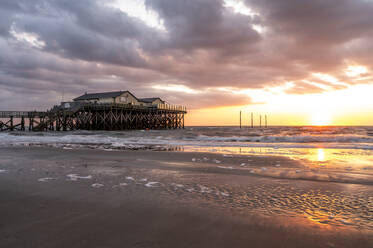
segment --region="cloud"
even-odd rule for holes
[[[301,1],[241,0],[240,5],[246,7],[246,11],[239,11],[230,4],[228,8],[223,0],[197,0],[193,1],[177,0],[144,0],[144,5],[162,21],[164,29],[151,27],[141,18],[134,17],[104,0],[2,0],[0,4],[0,76],[1,106],[7,108],[11,99],[19,97],[17,105],[28,104],[47,107],[58,100],[62,94],[72,98],[83,91],[130,90],[141,97],[159,94],[169,102],[189,105],[193,108],[226,106],[253,103],[247,96],[221,92],[219,88],[254,89],[268,88],[292,82],[293,87],[285,91],[290,94],[305,94],[345,88],[351,85],[372,82],[373,56],[372,52],[373,34],[372,25],[373,2],[362,0],[353,1],[343,0],[337,2],[330,0]],[[183,85],[201,94],[166,93],[152,88],[156,84],[171,84]],[[345,74],[350,66],[364,66],[368,72],[351,77]],[[331,75],[338,83],[318,78],[316,74]],[[41,99],[46,94],[54,97]],[[26,99],[31,94],[32,98]]]

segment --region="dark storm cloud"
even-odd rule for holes
[[[249,17],[235,14],[231,11],[227,11],[223,6],[223,0],[207,0],[185,1],[151,0],[146,1],[147,6],[155,10],[164,21],[167,30],[169,34],[169,39],[166,44],[168,49],[216,49],[223,53],[226,48],[231,53],[235,51],[241,51],[260,39],[258,33],[249,26],[252,21]]]
[[[356,1],[342,0],[338,1],[328,0],[301,1],[293,0],[276,1],[266,0],[246,0],[247,4],[260,13],[263,25],[269,27],[271,34],[281,37],[287,37],[288,41],[284,43],[282,47],[290,60],[296,60],[314,69],[321,70],[328,70],[339,65],[347,54],[341,54],[340,49],[349,42],[366,37],[372,37],[373,31],[372,25],[373,1]]]
[[[139,67],[145,66],[145,62],[138,52],[140,40],[144,32],[152,32],[144,24],[137,21],[120,11],[103,5],[96,1],[90,1],[86,0],[78,1],[68,1],[48,1],[48,4],[42,1],[36,11],[38,15],[32,14],[25,14],[17,17],[14,21],[16,30],[37,34],[46,44],[44,50],[52,53],[56,53],[68,58],[85,60]]]
[[[371,82],[371,74],[367,73],[365,80],[358,81],[353,77],[349,77],[343,72],[349,62],[365,65],[369,70],[373,69],[373,37],[373,1],[325,0],[306,1],[288,0],[281,1],[259,0],[246,0],[245,4],[257,14],[250,15],[240,14],[225,6],[223,0],[146,0],[145,5],[162,19],[165,30],[149,27],[145,22],[109,5],[110,1],[94,0],[1,0],[0,5],[0,107],[8,107],[16,96],[20,99],[16,106],[31,102],[37,106],[47,106],[58,101],[62,93],[67,97],[78,95],[83,91],[96,91],[128,89],[140,96],[150,96],[158,94],[173,103],[199,102],[199,106],[191,104],[191,108],[251,104],[250,98],[242,95],[232,95],[213,89],[219,87],[233,87],[238,89],[263,88],[278,86],[290,81],[295,85],[287,92],[293,94],[316,93],[328,89],[339,89],[351,84]],[[169,83],[184,85],[202,93],[198,94],[179,93],[154,90],[151,86]],[[315,78],[314,73],[331,74],[344,84],[335,84]],[[258,32],[254,25],[261,27],[265,32]],[[46,98],[40,96],[48,94]]]

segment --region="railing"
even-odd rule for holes
[[[91,107],[108,108],[113,107],[131,109],[157,109],[162,110],[181,111],[186,112],[186,108],[185,106],[177,105],[161,104],[149,106],[144,106],[131,104],[117,103],[75,103],[73,102],[69,105],[71,109],[76,107],[78,108]],[[65,108],[63,109],[68,110],[69,108]]]
[[[46,114],[46,112],[28,111],[0,111],[0,118],[6,118],[13,117],[17,118],[24,117],[30,117],[41,116]]]
[[[68,105],[61,104],[60,106],[55,106],[52,110],[43,112],[39,111],[0,111],[0,118],[7,118],[12,117],[17,118],[26,117],[37,117],[44,116],[49,113],[53,113],[57,111],[62,111],[67,112],[71,111],[74,112],[80,109],[88,107],[103,108],[114,108],[137,109],[142,110],[153,109],[186,112],[186,106],[177,105],[161,104],[150,106],[144,106],[128,104],[114,103],[80,103],[72,102]]]
[[[176,105],[162,104],[158,104],[157,107],[158,109],[167,110],[182,111],[186,112],[186,107],[181,105]]]

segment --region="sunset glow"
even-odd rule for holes
[[[170,104],[187,106],[186,125],[239,125],[237,117],[240,110],[244,115],[244,122],[248,123],[247,116],[253,113],[258,121],[260,115],[267,115],[271,125],[373,125],[373,101],[371,95],[373,89],[371,37],[362,34],[372,15],[362,15],[358,10],[365,10],[372,7],[370,2],[357,2],[353,8],[348,4],[341,6],[345,11],[337,12],[325,3],[312,3],[312,11],[302,5],[297,6],[300,15],[293,15],[292,3],[279,9],[275,2],[262,2],[236,0],[189,2],[156,0],[106,1],[94,0],[85,10],[78,6],[67,8],[52,4],[47,8],[43,5],[35,15],[19,10],[9,10],[9,20],[5,22],[3,37],[0,29],[0,46],[4,63],[0,70],[1,105],[8,109],[21,110],[45,109],[64,100],[72,99],[83,92],[97,92],[121,90],[130,90],[140,97],[158,96]],[[341,27],[337,29],[328,22],[333,18]],[[26,87],[24,96],[19,96],[19,87]],[[323,12],[315,11],[325,8]],[[326,23],[322,27],[319,22]]]
[[[310,124],[312,125],[321,126],[329,125],[331,122],[330,117],[328,113],[325,113],[321,111],[313,114],[312,113],[311,120]]]
[[[3,222],[0,231],[0,247],[84,247],[264,247],[321,247],[372,248],[373,236],[373,0],[83,0],[0,0],[0,218]]]

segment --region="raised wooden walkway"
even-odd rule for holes
[[[12,131],[16,130],[23,131],[27,130],[32,131],[57,131],[80,130],[118,130],[141,129],[171,129],[184,128],[184,116],[187,112],[185,106],[178,106],[161,104],[157,106],[149,107],[121,104],[80,104],[72,105],[66,108],[62,106],[55,106],[52,110],[44,112],[28,111],[0,111],[0,131]]]

